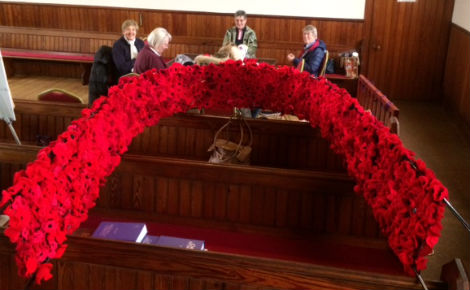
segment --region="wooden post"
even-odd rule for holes
[[[441,275],[441,280],[447,282],[449,290],[468,290],[470,289],[468,277],[467,273],[460,259],[456,258],[448,263],[442,266]]]

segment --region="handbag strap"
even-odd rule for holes
[[[246,119],[239,108],[235,107],[234,109],[234,113],[232,117],[236,117],[239,119],[240,123],[243,121],[244,125],[245,125],[249,132],[249,138],[248,145],[245,145],[250,147],[252,146],[253,138],[253,134],[251,128]],[[243,128],[241,126],[241,134],[243,134]],[[241,140],[243,140],[243,135],[241,136]],[[242,119],[243,120],[241,122],[240,119]]]
[[[247,146],[251,147],[252,146],[253,138],[253,134],[251,128],[246,119],[242,115],[241,118],[243,121],[243,122],[247,128],[249,133],[249,141]],[[243,139],[242,137],[241,140]]]

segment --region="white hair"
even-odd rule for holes
[[[147,38],[148,44],[152,47],[156,47],[160,45],[165,39],[169,39],[167,40],[170,41],[172,37],[170,33],[164,28],[159,27],[157,28],[156,28],[149,34]]]

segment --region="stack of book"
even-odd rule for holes
[[[102,221],[92,235],[92,237],[97,238],[141,243],[169,247],[197,250],[205,250],[205,243],[203,240],[191,239],[163,235],[157,236],[153,235],[149,235],[145,223],[124,222]]]

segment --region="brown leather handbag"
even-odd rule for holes
[[[250,157],[252,149],[252,142],[253,138],[252,131],[248,123],[242,116],[238,116],[236,120],[238,122],[240,134],[240,138],[238,142],[230,141],[229,130],[229,126],[234,122],[234,118],[230,118],[215,134],[213,144],[209,147],[208,151],[212,151],[209,161],[210,163],[223,164],[241,164],[250,165]],[[219,136],[224,130],[226,128],[227,139],[221,138]],[[248,137],[244,136],[247,132],[249,133]]]

